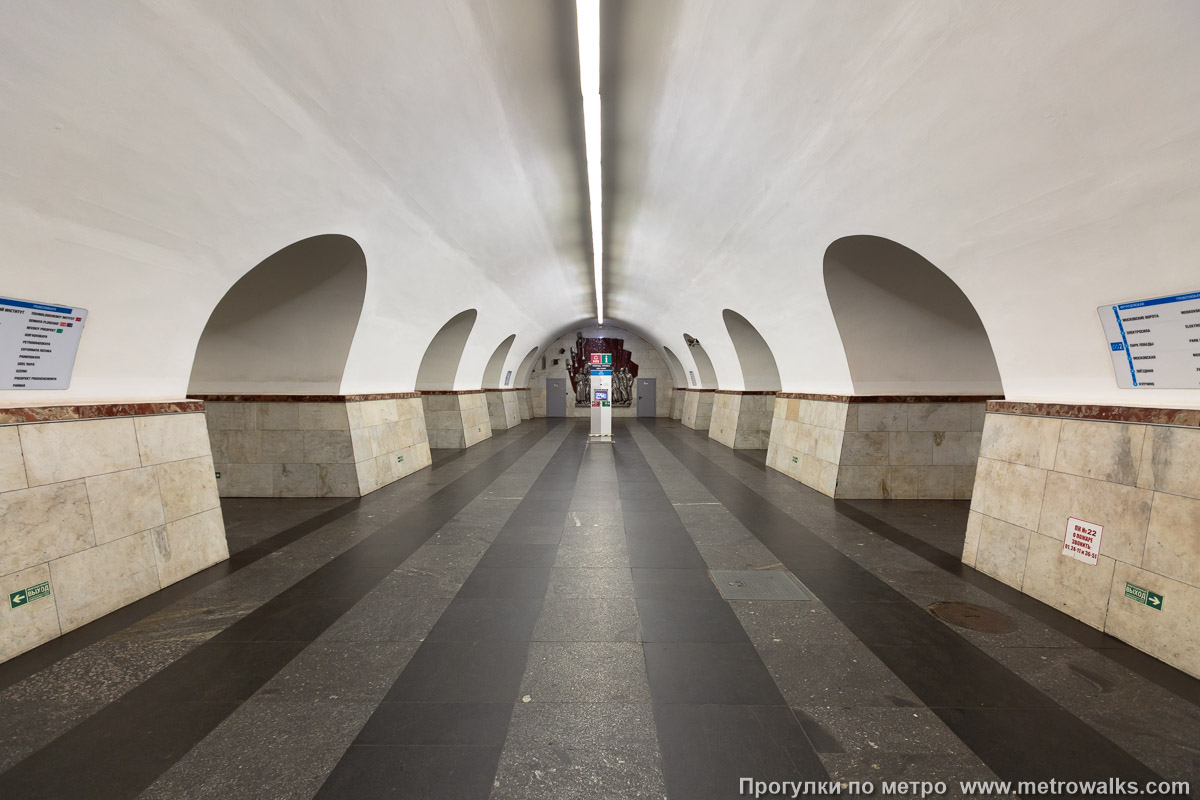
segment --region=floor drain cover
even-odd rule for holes
[[[779,570],[713,570],[709,573],[725,600],[768,600],[807,601],[811,599],[795,578],[785,571]]]
[[[1017,630],[1017,623],[1010,617],[996,610],[966,602],[956,601],[938,601],[928,606],[927,610],[934,616],[951,624],[984,633],[1009,633]]]

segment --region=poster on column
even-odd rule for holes
[[[69,388],[74,361],[87,315],[86,309],[0,297],[0,368],[3,372],[0,382],[0,390],[64,390]]]
[[[1118,387],[1131,389],[1168,388],[1200,389],[1200,291],[1145,300],[1101,306],[1098,310],[1107,340]]]

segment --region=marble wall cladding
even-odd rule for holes
[[[671,419],[681,419],[683,414],[684,406],[686,398],[686,390],[681,388],[673,388],[671,397],[670,416]]]
[[[716,393],[709,428],[709,437],[733,449],[767,449],[772,425],[775,398],[773,394]]]
[[[461,449],[472,446],[492,436],[492,429],[486,393],[480,391],[466,393],[422,394],[421,401],[424,405],[425,417],[428,430],[429,446],[436,449]]]
[[[520,424],[521,420],[517,391],[503,390],[486,390],[485,393],[488,409],[490,425],[493,430],[505,430]]]
[[[327,464],[317,473],[318,489],[329,492],[354,490],[353,494],[366,494],[431,465],[430,438],[427,430],[423,398],[411,397],[346,403],[352,446],[352,464]]]
[[[768,465],[830,496],[849,499],[971,499],[984,421],[985,402],[850,402],[789,397],[776,399],[768,448]]]
[[[1200,429],[1151,424],[991,413],[986,414],[963,562],[1200,678]],[[1069,517],[1104,526],[1097,566],[1061,555]],[[1143,605],[1124,596],[1126,582],[1165,596],[1160,609]]]
[[[697,430],[708,431],[711,425],[716,394],[712,391],[687,390],[684,405],[681,421],[684,426]]]
[[[150,417],[119,417],[16,424],[0,428],[0,581],[6,596],[49,582],[50,593],[12,608],[11,601],[0,606],[0,661],[19,654],[229,557],[204,413],[169,413]]]
[[[521,420],[533,419],[533,405],[531,389],[528,388],[516,389],[515,394],[517,398],[519,413]]]
[[[419,401],[416,397],[344,402],[311,402],[282,400],[271,402],[239,401],[208,401],[211,444],[220,495],[231,497],[354,497],[362,494],[359,463],[367,458],[360,439],[373,436],[379,440],[370,449],[376,451],[371,460],[402,448],[390,441],[403,429],[402,439],[412,438],[411,408],[419,410]],[[403,420],[400,408],[406,409]]]

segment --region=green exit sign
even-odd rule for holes
[[[798,463],[798,457],[796,456],[792,456],[792,462],[794,463]]]
[[[15,608],[25,605],[34,600],[51,595],[50,583],[47,581],[17,592],[10,593],[10,608]]]
[[[1148,589],[1126,582],[1125,586],[1124,595],[1127,599],[1130,599],[1154,609],[1161,611],[1164,599],[1163,595],[1148,590]]]
[[[397,461],[398,463],[403,462],[404,458],[404,456],[402,455],[398,455],[397,457]]]

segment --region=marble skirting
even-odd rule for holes
[[[715,391],[709,430],[709,438],[735,449],[767,450],[772,425],[775,397],[775,392],[759,391]]]
[[[450,391],[422,392],[421,397],[430,448],[461,449],[470,447],[493,436],[487,396],[483,390],[470,391]]]
[[[708,431],[711,424],[715,395],[714,390],[694,389],[686,389],[681,417],[681,421],[684,426],[697,430]]]
[[[485,389],[490,424],[493,431],[509,429],[520,424],[521,419],[518,395],[519,390],[513,389]]]
[[[848,499],[970,499],[973,488],[986,402],[982,397],[847,398],[836,396],[778,393],[775,398],[767,459],[767,465],[829,496]]]
[[[370,493],[432,463],[421,400],[416,393],[370,400],[345,399],[341,402],[325,399],[219,400],[207,399],[207,413],[220,495],[230,497],[356,497]]]
[[[1054,406],[1047,415],[1031,415],[1030,404],[991,404],[985,419],[963,562],[1191,674],[1200,677],[1200,430],[1181,421],[1189,418],[1172,409],[1129,409],[1143,420],[1172,420],[1171,424],[1095,418],[1114,413],[1095,406]],[[1095,565],[1062,553],[1070,517],[1102,528]],[[1149,605],[1126,596],[1127,584],[1163,596],[1160,605]]]
[[[128,404],[109,407],[126,411],[101,416],[7,425],[0,430],[0,596],[8,600],[0,605],[0,660],[6,660],[229,557],[204,414],[177,407],[173,412],[137,416],[127,411],[153,404]]]

